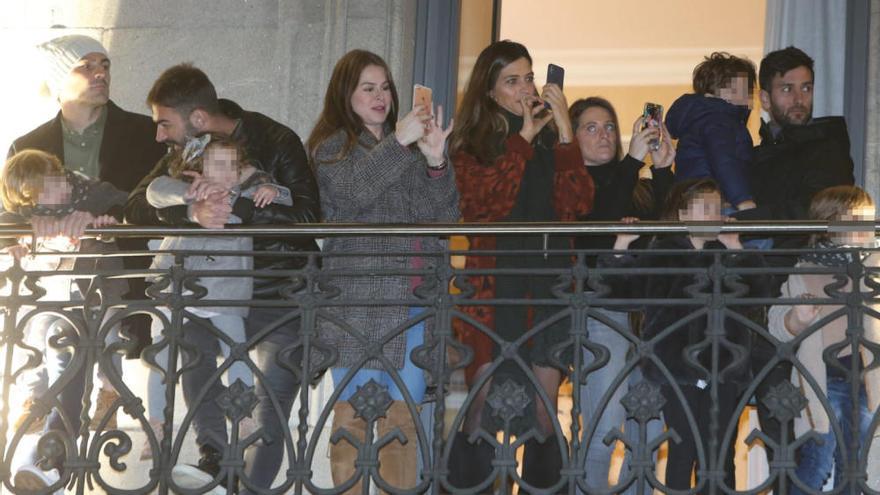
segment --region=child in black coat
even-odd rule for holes
[[[643,358],[643,372],[646,379],[659,387],[665,401],[662,411],[668,428],[680,437],[680,442],[670,441],[665,484],[670,488],[685,490],[690,488],[692,469],[698,467],[697,486],[704,490],[702,471],[708,469],[708,456],[719,455],[718,462],[727,474],[725,484],[735,489],[732,449],[726,453],[721,451],[721,443],[730,435],[735,438],[738,403],[751,378],[748,359],[751,343],[750,330],[731,314],[744,312],[748,307],[731,305],[717,308],[711,305],[720,299],[764,296],[766,283],[762,277],[731,274],[728,269],[763,266],[760,256],[736,252],[743,249],[737,234],[694,233],[683,236],[671,236],[655,239],[649,247],[657,253],[604,255],[599,258],[599,267],[632,269],[632,275],[604,275],[597,290],[610,290],[609,297],[656,299],[663,301],[641,304],[645,314],[643,339],[652,346],[652,353]],[[718,184],[710,179],[695,179],[676,184],[671,190],[663,219],[674,221],[722,221],[722,202]],[[717,432],[710,431],[711,393],[713,386],[717,392]],[[614,250],[625,250],[639,235],[617,235]],[[662,273],[645,273],[646,269],[669,269]],[[710,449],[710,441],[713,437],[717,443]],[[689,417],[695,422],[696,430],[690,424]],[[695,438],[700,438],[701,450]]]

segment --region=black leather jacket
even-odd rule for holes
[[[320,204],[317,184],[300,137],[289,128],[259,113],[245,111],[233,101],[220,99],[221,112],[228,117],[242,120],[231,138],[244,145],[247,155],[255,167],[271,174],[279,184],[290,189],[293,201],[292,206],[272,204],[262,208],[255,208],[251,200],[239,197],[234,206],[234,213],[241,218],[244,224],[255,225],[280,225],[318,222],[320,218]],[[178,206],[157,210],[146,201],[146,189],[154,178],[167,174],[169,154],[159,162],[149,175],[142,180],[131,194],[125,208],[125,218],[130,224],[147,225],[193,225],[187,217],[187,206]],[[276,257],[255,257],[254,264],[256,269],[270,269],[277,270],[301,268],[307,261],[306,257],[294,255],[304,251],[317,252],[318,248],[312,237],[254,237],[254,249],[258,251],[290,252],[292,256]],[[287,284],[281,279],[255,280],[254,297],[270,297],[277,294],[277,289]]]

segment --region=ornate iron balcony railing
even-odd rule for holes
[[[553,493],[674,493],[658,468],[669,445],[696,438],[693,493],[806,492],[803,456],[833,442],[840,446],[837,493],[880,493],[879,414],[862,411],[861,387],[867,386],[867,405],[875,405],[873,382],[880,360],[880,287],[874,249],[802,250],[630,250],[624,259],[612,252],[548,248],[547,238],[623,233],[671,235],[737,233],[760,236],[876,230],[875,222],[688,224],[646,222],[642,224],[316,225],[289,227],[240,227],[220,230],[119,227],[86,231],[104,237],[207,236],[394,236],[511,235],[544,239],[544,249],[473,251],[454,249],[350,253],[221,252],[258,259],[255,269],[209,270],[189,266],[203,251],[165,252],[172,260],[166,269],[72,265],[61,260],[150,259],[158,252],[38,253],[21,263],[9,261],[0,272],[3,317],[0,389],[0,480],[8,493],[34,493],[14,483],[17,470],[32,461],[48,461],[60,471],[57,485],[76,493],[235,493],[337,493],[375,489],[400,493]],[[386,370],[391,382],[367,381],[348,402],[366,424],[361,433],[330,426],[342,389],[362,366]],[[176,481],[174,466],[197,462],[196,440],[220,445],[220,473],[203,488],[186,488]],[[424,341],[407,353],[428,384],[427,398],[416,401],[395,361],[382,351],[416,326]],[[149,399],[142,389],[143,373],[129,361],[117,360],[137,345],[125,331],[136,314],[152,319],[154,338],[139,359],[163,379]],[[518,447],[537,443],[561,460],[552,486],[533,487],[523,476]],[[275,297],[246,299],[206,297],[206,280],[216,276],[239,284],[255,278],[274,281]],[[414,485],[395,486],[385,478],[383,450],[406,442],[417,459]],[[251,326],[244,341],[235,341],[210,316],[219,308],[232,313],[271,311],[272,319]],[[397,325],[385,328],[363,327],[339,317],[341,309],[360,308],[369,316],[402,308],[409,308]],[[271,444],[281,467],[271,489],[254,480],[252,452]],[[339,288],[353,281],[364,284],[384,280],[408,280],[410,290],[359,298]],[[778,316],[810,304],[821,315],[797,335],[779,333]],[[326,450],[348,444],[354,451],[348,482],[332,483]],[[736,448],[755,456],[762,445],[769,459],[731,484],[727,466]],[[551,368],[566,380],[563,407],[541,428],[540,409],[552,410],[556,398],[541,386]],[[94,419],[92,399],[98,370],[119,396],[104,415]],[[485,324],[478,309],[519,314],[529,323],[522,333]],[[24,417],[15,408],[26,393],[23,381],[46,367],[51,375]],[[822,294],[778,296],[779,285],[793,275],[822,283]],[[494,276],[496,286],[543,283],[550,292],[488,294],[474,283]],[[384,427],[396,385],[413,429]],[[486,475],[473,484],[455,484],[466,455],[485,460]],[[777,435],[738,424],[755,407],[778,424]],[[358,363],[333,388],[330,371],[344,354]],[[124,283],[147,279],[145,296],[122,299]],[[460,376],[476,356],[488,357],[488,364],[464,383]],[[486,354],[459,341],[462,331],[490,345]],[[150,428],[150,401],[162,402],[159,432]],[[1,226],[0,237],[28,236],[27,226]],[[242,363],[255,378],[255,386],[231,378]],[[817,254],[831,263],[793,267],[794,261]],[[206,421],[226,427],[222,437],[194,425]],[[611,483],[594,474],[612,456]],[[55,430],[34,430],[53,409]],[[306,386],[273,389],[282,375]],[[266,260],[286,261],[300,261],[277,269],[264,269]],[[353,348],[338,346],[330,335],[346,335]],[[460,257],[503,261],[462,265]],[[843,411],[841,394],[859,398]],[[220,360],[206,375],[202,365],[217,356]],[[362,261],[340,267],[334,261],[347,257]],[[267,426],[269,419],[288,426],[278,432]],[[146,446],[154,453],[150,460],[139,458]],[[851,424],[866,428],[862,442]],[[625,424],[607,419],[621,413]]]

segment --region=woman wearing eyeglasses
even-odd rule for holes
[[[624,156],[617,114],[610,102],[599,96],[575,101],[568,111],[585,166],[595,185],[594,210],[579,219],[585,221],[619,221],[625,217],[657,219],[665,197],[673,181],[671,167],[676,153],[665,127],[660,138],[660,129],[651,126],[643,130],[643,120],[641,116],[634,122],[628,152]],[[639,367],[614,391],[607,402],[602,399],[618,375],[627,373],[627,355],[632,343],[626,336],[632,333],[628,314],[622,307],[594,308],[605,322],[591,315],[587,323],[589,342],[605,347],[610,354],[608,363],[588,374],[580,387],[580,402],[584,428],[584,443],[587,447],[586,466],[586,484],[591,490],[607,490],[611,457],[616,444],[606,445],[602,440],[610,431],[619,429],[627,417],[621,401],[628,390],[628,383],[640,381]],[[615,236],[584,235],[576,239],[575,247],[586,250],[612,249]],[[645,165],[649,152],[653,163],[651,179],[640,179],[640,171]],[[637,424],[631,420],[626,426],[627,437],[634,443],[638,440]],[[585,350],[583,354],[583,366],[588,368],[597,357]],[[660,432],[660,422],[651,422],[648,439]],[[649,140],[659,138],[662,146],[656,151],[651,151]],[[629,462],[625,462],[618,481],[626,480]],[[596,256],[587,255],[586,262],[592,269],[596,263]],[[637,484],[633,483],[626,493],[635,493]]]

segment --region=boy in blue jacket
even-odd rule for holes
[[[666,124],[671,136],[678,140],[676,155],[676,181],[712,177],[720,186],[724,200],[737,210],[752,208],[756,206],[747,181],[747,169],[753,157],[753,143],[747,127],[756,80],[755,65],[747,59],[736,57],[724,52],[714,52],[694,69],[693,78],[694,94],[684,94],[674,102],[667,113]]]

